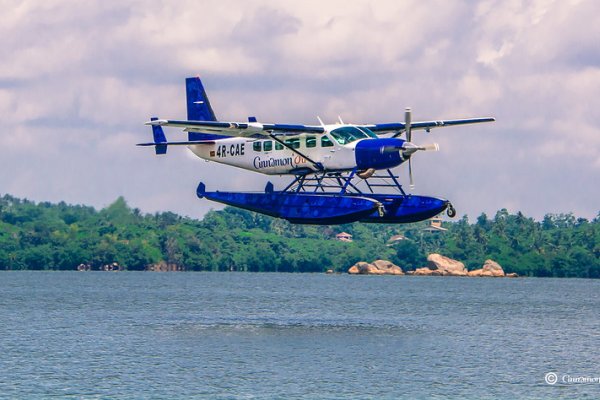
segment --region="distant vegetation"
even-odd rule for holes
[[[318,272],[328,270],[345,271],[358,260],[389,259],[406,270],[423,266],[429,253],[436,252],[464,262],[469,269],[480,268],[486,258],[491,258],[499,262],[506,271],[531,276],[600,278],[600,215],[591,221],[568,214],[547,214],[540,223],[519,213],[510,215],[504,208],[491,218],[482,213],[473,224],[464,217],[456,222],[443,222],[447,232],[430,233],[422,230],[426,223],[403,225],[352,224],[337,226],[303,226],[233,208],[210,212],[200,221],[182,217],[170,212],[148,215],[129,207],[122,197],[106,208],[98,211],[91,207],[32,202],[7,195],[0,198],[0,269],[73,270],[81,263],[89,263],[95,268],[115,262],[129,270],[144,270],[148,265],[162,261],[184,267],[188,270]],[[335,234],[343,231],[353,234],[354,242],[346,243],[335,240]],[[403,234],[407,239],[388,246],[390,236]]]

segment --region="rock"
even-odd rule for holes
[[[419,276],[426,275],[430,275],[432,271],[427,268],[418,268],[413,271],[410,271],[411,276],[412,275]]]
[[[404,275],[404,273],[400,267],[387,260],[376,260],[371,263],[374,267],[381,271],[384,271],[385,274],[398,275]]]
[[[326,270],[326,274],[332,274],[335,272],[331,269],[327,269],[329,270]]]
[[[483,272],[483,269],[479,269],[475,270],[469,271],[467,275],[471,277],[481,277]]]
[[[492,272],[487,270],[481,269],[476,269],[478,270],[469,271],[467,275],[471,277],[491,277],[495,276]]]
[[[77,271],[90,271],[92,268],[90,264],[83,264],[83,263],[77,266]]]
[[[410,275],[421,276],[431,276],[435,274],[436,275],[440,275],[440,271],[434,270],[432,270],[426,267],[421,267],[423,268],[418,268]]]
[[[496,262],[489,259],[485,261],[485,262],[482,268],[468,272],[468,276],[475,277],[504,277],[505,274],[501,266]]]
[[[349,269],[347,273],[354,274],[381,275],[402,275],[404,274],[400,267],[395,265],[389,261],[383,260],[377,260],[372,263],[367,263],[363,261],[358,262]]]
[[[425,268],[427,268],[433,271],[439,271],[439,273],[435,274],[432,273],[431,275],[454,276],[467,276],[468,272],[463,263],[435,253],[434,253],[427,256],[428,263]]]
[[[118,263],[114,262],[110,264],[107,264],[101,267],[101,270],[106,271],[122,271],[123,269]]]
[[[511,278],[517,278],[518,276],[518,274],[513,272],[514,273],[508,273],[504,276],[506,277]]]
[[[502,268],[498,263],[490,259],[486,260],[482,268],[483,272],[486,274],[481,276],[503,277],[505,276],[504,270]]]
[[[354,266],[349,269],[351,270],[355,270],[357,274],[369,274],[370,270],[374,267],[372,265],[366,262],[362,261],[358,262],[354,265]]]
[[[146,271],[160,272],[164,272],[181,271],[186,270],[182,267],[177,265],[178,264],[166,263],[165,261],[161,261],[156,263],[148,265],[146,268]]]

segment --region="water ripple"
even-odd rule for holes
[[[394,277],[358,277],[318,275],[214,273],[149,274],[145,273],[72,273],[0,272],[0,398],[76,398],[80,399],[179,398],[471,398],[596,398],[600,385],[549,385],[544,382],[546,372],[599,376],[597,353],[600,337],[597,329],[600,282],[584,280],[530,279],[513,280]]]

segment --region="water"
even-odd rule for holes
[[[599,332],[600,281],[571,279],[491,279],[432,277],[390,277],[300,274],[197,273],[0,272],[0,397],[9,398],[294,398],[599,398],[600,384],[546,384],[544,374],[600,377]]]

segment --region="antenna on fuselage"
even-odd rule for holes
[[[340,124],[344,125],[344,123],[341,117],[341,116],[338,115],[338,119],[340,123]]]
[[[324,127],[325,125],[319,116],[317,116],[317,118],[319,122],[321,125],[322,126]]]

